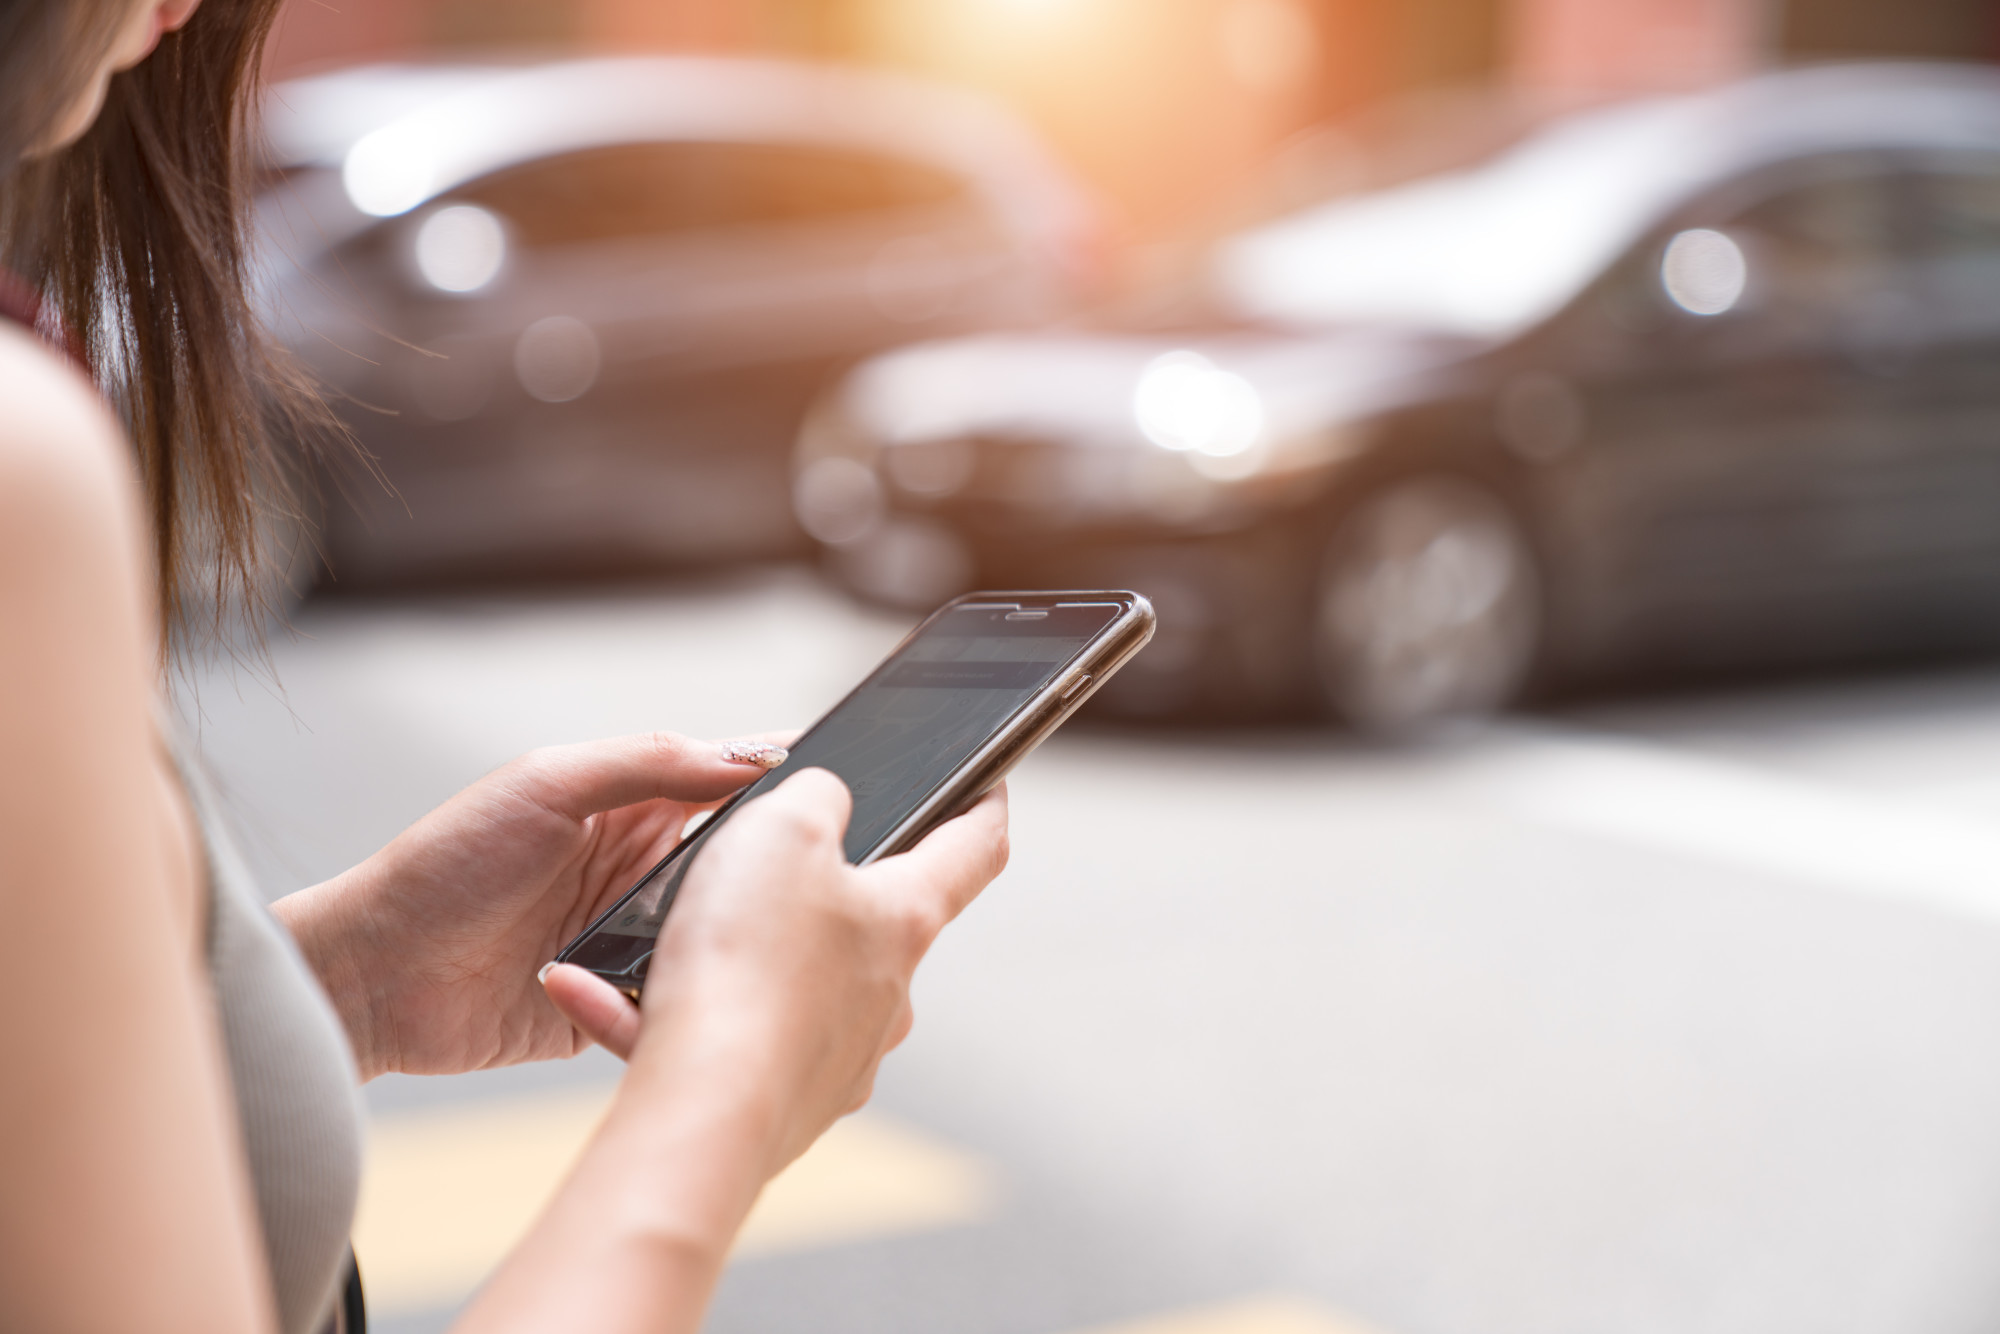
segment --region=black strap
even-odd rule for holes
[[[364,1293],[357,1260],[350,1246],[340,1302],[328,1325],[326,1334],[366,1334],[367,1322]]]

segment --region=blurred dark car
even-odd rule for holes
[[[801,439],[794,502],[836,577],[864,596],[923,605],[962,586],[1136,586],[1160,608],[1158,639],[1103,696],[1126,713],[1278,713],[1316,706],[1373,729],[1504,707],[1530,690],[1643,676],[1788,668],[2000,644],[2000,73],[1902,64],[1778,73],[1709,93],[1592,110],[1551,122],[1476,166],[1324,203],[1228,237],[1209,252],[1206,313],[1175,327],[1108,326],[929,342],[868,362],[816,411]]]
[[[267,114],[273,182],[259,205],[269,314],[283,341],[326,386],[381,475],[330,479],[352,502],[326,505],[320,543],[341,585],[726,560],[804,550],[788,504],[788,458],[807,404],[859,357],[925,333],[1025,325],[1067,308],[1093,260],[1095,218],[1088,202],[1020,126],[974,98],[888,76],[793,63],[715,58],[612,58],[505,66],[372,66],[301,80],[274,89]]]

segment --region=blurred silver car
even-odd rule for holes
[[[869,361],[820,406],[801,437],[794,501],[836,576],[864,595],[923,605],[962,586],[1134,586],[1154,599],[1161,619],[1155,644],[1103,699],[1134,714],[1320,709],[1388,730],[1507,705],[1537,688],[1688,672],[1781,668],[2000,645],[2000,72],[1907,64],[1782,72],[1711,92],[1599,109],[1553,121],[1478,165],[1320,204],[1225,238],[1208,256],[1204,313],[1168,327],[1109,324],[928,342]]]
[[[299,80],[274,89],[267,118],[272,182],[258,209],[268,315],[286,345],[328,388],[380,474],[330,477],[320,542],[333,579],[346,586],[443,577],[492,577],[768,556],[801,547],[787,501],[787,457],[807,403],[858,357],[924,333],[1029,324],[1066,308],[1091,273],[1096,223],[1091,204],[1020,126],[973,97],[882,74],[758,59],[631,57],[517,65],[379,65]]]

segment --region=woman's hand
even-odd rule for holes
[[[880,1058],[908,1032],[910,976],[938,932],[1003,868],[1007,854],[1005,793],[998,790],[907,853],[858,869],[846,864],[841,844],[851,805],[846,787],[824,770],[806,770],[743,807],[705,845],[686,878],[662,933],[640,1009],[583,969],[561,965],[546,975],[547,994],[581,1029],[631,1061],[605,1122],[534,1229],[475,1298],[458,1327],[470,1334],[577,1328],[694,1334],[734,1236],[764,1183],[842,1114],[866,1100]]]
[[[335,880],[285,898],[275,905],[344,1017],[364,1079],[383,1072],[446,1073],[577,1054],[589,1042],[550,1006],[534,980],[541,965],[664,854],[693,813],[710,807],[784,758],[769,742],[738,744],[731,753],[759,757],[731,760],[721,745],[660,733],[534,751],[487,776],[417,823],[376,856]]]
[[[544,981],[549,997],[584,1033],[633,1063],[634,1083],[687,1086],[675,1073],[699,1071],[706,1094],[765,1112],[770,1121],[768,1175],[802,1152],[834,1119],[866,1102],[880,1061],[911,1029],[909,987],[913,972],[937,935],[1003,868],[1008,857],[1006,791],[998,788],[967,813],[941,826],[910,852],[859,869],[846,863],[841,846],[852,802],[844,785],[830,772],[805,770],[737,811],[706,845],[684,883],[654,956],[641,1010],[590,972],[568,965],[552,968]]]

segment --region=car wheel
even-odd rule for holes
[[[1447,474],[1403,478],[1369,492],[1345,514],[1324,554],[1314,598],[1312,633],[1313,666],[1325,701],[1337,716],[1357,728],[1379,734],[1406,734],[1447,719],[1481,715],[1502,709],[1520,697],[1536,660],[1542,621],[1540,578],[1532,548],[1511,509],[1485,485]]]

